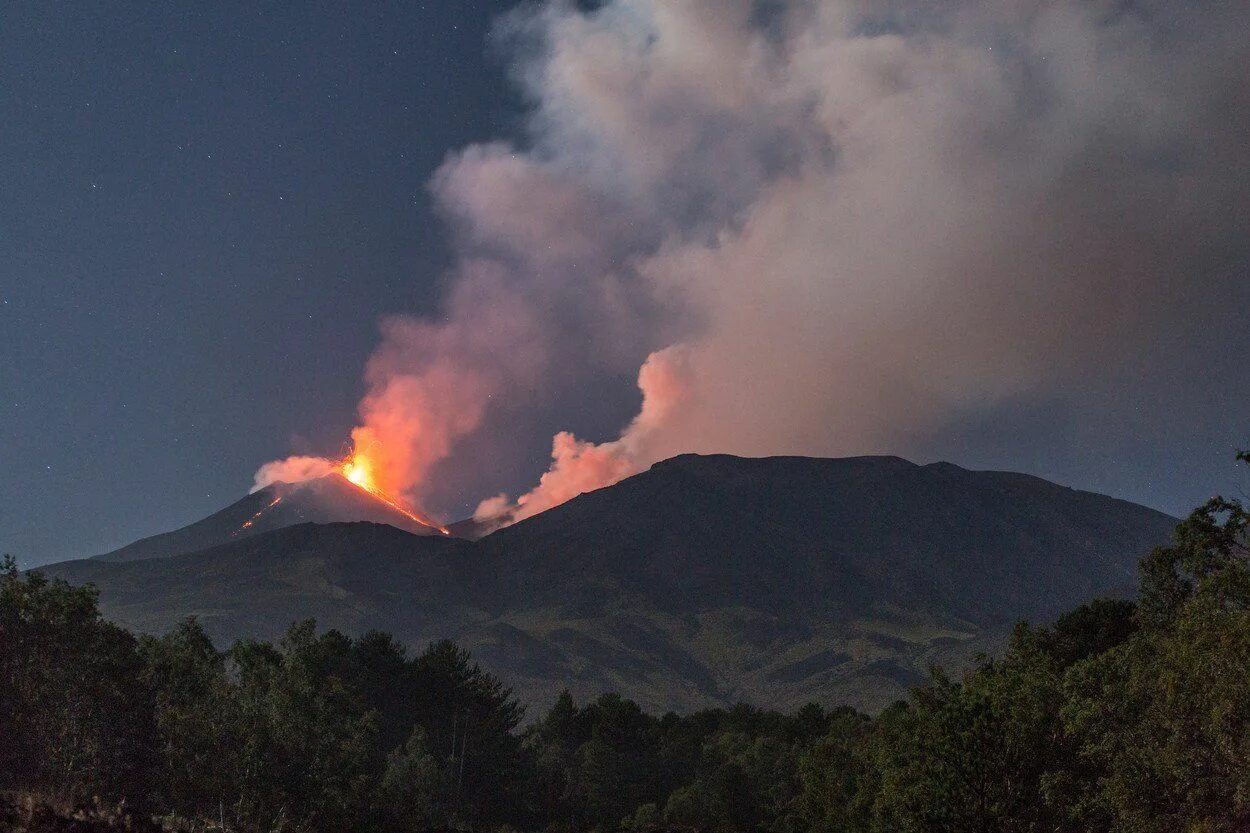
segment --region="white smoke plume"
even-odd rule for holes
[[[556,433],[550,469],[515,503],[500,495],[478,505],[478,520],[516,521],[680,452],[837,454],[898,450],[971,409],[1026,393],[1115,384],[1167,338],[1174,322],[1218,339],[1209,299],[1245,282],[1250,96],[1250,5],[1056,0],[856,2],[852,0],[612,0],[589,12],[562,1],[527,7],[500,24],[501,38],[516,54],[515,75],[532,104],[527,143],[475,145],[449,158],[432,185],[463,253],[442,320],[392,320],[370,368],[356,441],[384,447],[390,489],[420,499],[432,471],[498,407],[523,413],[529,403],[565,396],[580,380],[642,363],[642,410],[615,441],[595,443]]]
[[[578,440],[571,432],[561,431],[554,436],[551,468],[542,475],[537,486],[510,504],[505,493],[482,501],[474,512],[474,519],[483,524],[519,521],[558,505],[582,493],[613,483],[638,472],[647,464],[665,455],[652,446],[657,433],[666,429],[676,410],[683,407],[690,385],[683,348],[669,348],[650,355],[639,372],[638,384],[643,396],[642,408],[618,440],[597,444]]]
[[[250,492],[254,492],[276,483],[297,483],[315,479],[331,474],[334,470],[334,462],[324,458],[311,456],[292,456],[281,460],[272,461],[262,465],[255,475],[255,482]]]

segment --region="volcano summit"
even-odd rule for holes
[[[416,535],[447,535],[443,528],[417,511],[407,509],[387,496],[352,482],[343,474],[335,472],[321,477],[296,483],[278,482],[257,490],[214,514],[179,529],[145,538],[96,557],[101,560],[119,562],[162,558],[210,548],[257,534],[305,523],[320,524],[363,521],[388,525]]]

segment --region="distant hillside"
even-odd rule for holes
[[[408,515],[335,473],[301,483],[276,483],[250,494],[210,516],[176,530],[142,539],[96,558],[109,561],[127,561],[163,558],[209,548],[264,532],[304,523],[325,523],[363,521],[386,524],[420,535],[438,534],[437,530]]]
[[[98,584],[106,614],[140,630],[159,631],[192,613],[221,641],[247,635],[275,638],[293,619],[314,616],[324,625],[350,631],[383,628],[416,645],[447,636],[473,651],[483,664],[515,684],[525,700],[547,702],[564,686],[582,698],[615,689],[654,709],[687,709],[741,700],[785,709],[813,699],[876,708],[899,696],[935,662],[954,666],[977,651],[995,647],[1016,619],[1043,620],[1094,596],[1129,592],[1140,556],[1166,539],[1175,519],[1144,507],[1019,474],[969,471],[946,463],[920,466],[892,457],[823,459],[684,455],[476,541],[415,536],[377,524],[300,524],[170,558],[114,563],[97,559],[52,565],[47,573]]]

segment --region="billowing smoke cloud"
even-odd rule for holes
[[[280,460],[272,461],[261,466],[255,476],[255,482],[251,491],[254,492],[275,483],[296,483],[318,478],[332,473],[335,467],[333,462],[325,458],[309,456],[293,456]]]
[[[383,341],[365,368],[368,391],[358,407],[362,423],[352,431],[353,457],[366,459],[372,486],[419,503],[430,467],[449,456],[456,440],[477,429],[490,398],[509,389],[509,380],[534,376],[542,352],[521,302],[509,302],[509,288],[497,263],[468,261],[459,268],[444,321],[429,322],[397,315],[382,322]],[[254,490],[278,481],[297,482],[330,473],[342,464],[338,460],[299,456],[264,464],[257,473]]]
[[[1238,3],[1185,6],[1168,2],[856,2],[852,0],[613,0],[590,12],[556,1],[514,14],[501,24],[500,37],[516,53],[515,75],[533,104],[527,143],[477,145],[450,157],[431,185],[463,252],[442,320],[392,319],[370,367],[355,447],[378,447],[388,488],[419,500],[431,471],[500,407],[522,416],[529,404],[568,395],[583,380],[642,363],[642,409],[616,440],[597,444],[558,432],[547,474],[515,503],[501,495],[481,503],[475,516],[505,522],[523,518],[681,452],[836,454],[899,450],[977,407],[1026,393],[1100,384],[1125,375],[1181,323],[1201,337],[1220,338],[1207,318],[1211,299],[1245,282],[1247,201],[1250,7]]]
[[[653,445],[656,435],[667,428],[675,412],[684,406],[690,387],[684,348],[674,347],[651,354],[639,372],[638,384],[643,396],[642,409],[617,440],[599,444],[579,440],[569,432],[560,432],[554,436],[551,467],[541,478],[537,486],[510,505],[506,493],[481,501],[474,514],[474,519],[483,524],[516,522],[558,505],[580,494],[618,481],[637,472],[660,457]]]

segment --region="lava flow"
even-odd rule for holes
[[[282,496],[277,496],[268,504],[253,515],[236,530],[230,535],[235,536],[252,526],[263,514],[282,501]]]
[[[451,534],[449,530],[407,509],[377,486],[370,462],[366,456],[358,452],[345,459],[337,469],[348,482],[386,504],[391,508],[417,523],[435,530],[447,537]]]

